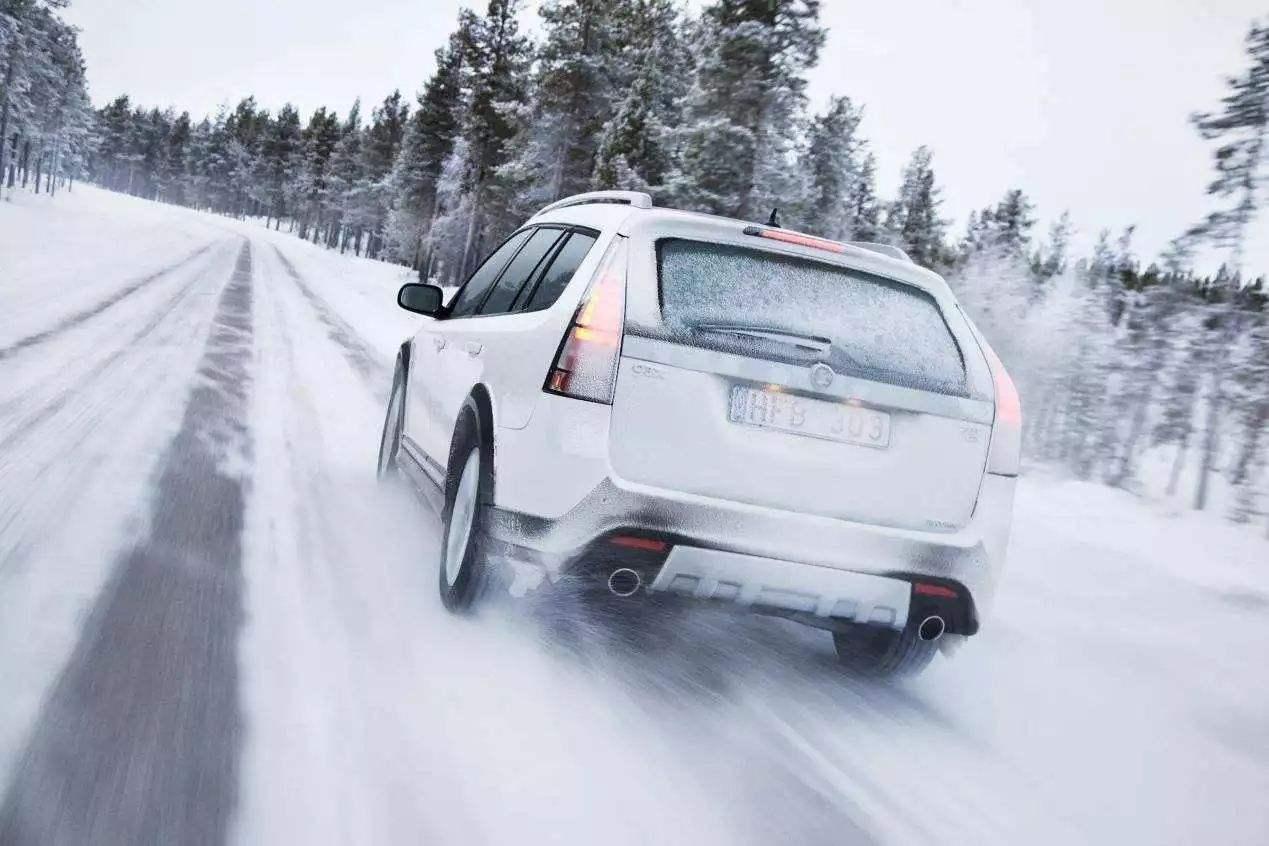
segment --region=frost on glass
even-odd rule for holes
[[[827,360],[838,372],[943,393],[968,396],[962,355],[933,298],[911,286],[834,266],[752,249],[675,239],[659,243],[659,267],[663,317],[666,329],[696,345],[796,362]],[[828,353],[814,352],[789,343],[701,330],[708,325],[757,328],[828,339],[833,343]]]

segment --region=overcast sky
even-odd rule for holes
[[[954,234],[960,236],[968,210],[992,203],[1009,187],[1022,187],[1036,201],[1043,224],[1070,208],[1085,243],[1101,228],[1138,224],[1138,253],[1150,259],[1174,236],[1206,212],[1204,189],[1210,177],[1210,151],[1186,121],[1192,111],[1216,107],[1225,75],[1243,71],[1242,40],[1252,19],[1267,12],[1263,0],[823,0],[822,12],[830,33],[818,67],[811,74],[810,94],[817,107],[833,93],[847,94],[866,107],[864,131],[878,153],[882,190],[891,191],[912,148],[930,144]],[[433,68],[432,54],[454,27],[459,0],[190,0],[74,0],[66,18],[81,27],[93,99],[99,104],[124,91],[144,105],[172,105],[200,116],[250,93],[270,109],[290,100],[306,112],[321,104],[344,110],[360,95],[368,107],[396,87],[412,95]],[[1269,270],[1269,227],[1262,224],[1253,256],[1256,270]]]

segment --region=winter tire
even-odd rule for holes
[[[482,552],[484,508],[489,500],[492,472],[482,466],[485,460],[478,414],[470,404],[461,415],[451,451],[442,520],[444,526],[439,573],[439,589],[442,601],[447,609],[457,613],[469,610],[483,593],[488,582],[488,567]]]

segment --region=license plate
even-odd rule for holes
[[[736,386],[732,388],[728,419],[734,423],[810,437],[884,449],[889,445],[891,419],[889,413],[844,403],[824,401],[775,391]]]

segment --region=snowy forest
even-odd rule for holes
[[[462,279],[494,245],[538,208],[562,196],[600,187],[647,190],[658,204],[760,221],[777,207],[782,225],[829,238],[891,243],[945,276],[1016,376],[1025,406],[1025,454],[1082,478],[1182,500],[1195,509],[1219,508],[1234,521],[1264,520],[1269,512],[1269,325],[1263,269],[1244,267],[1244,246],[1261,206],[1269,148],[1269,22],[1249,25],[1243,66],[1211,69],[1229,74],[1223,100],[1189,119],[1213,150],[1212,206],[1155,261],[1135,255],[1132,229],[1101,231],[1088,255],[1072,254],[1072,235],[1098,226],[1062,215],[1045,231],[1037,231],[1037,211],[1021,185],[976,211],[959,233],[944,219],[933,150],[912,151],[895,197],[878,196],[875,156],[863,131],[864,107],[843,92],[813,114],[804,82],[826,39],[817,0],[712,0],[696,15],[672,0],[545,0],[533,21],[517,0],[491,0],[483,11],[464,10],[413,101],[396,90],[370,108],[269,111],[251,97],[208,117],[132,101],[125,93],[94,110],[74,29],[58,17],[68,0],[0,0],[0,191],[55,192],[82,180],[143,198],[262,222],[328,248],[408,266],[447,285]],[[1224,260],[1216,272],[1197,272],[1195,254]]]

